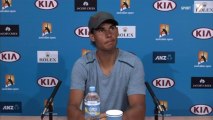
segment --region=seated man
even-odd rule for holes
[[[101,113],[100,117],[104,120],[106,116],[105,113],[107,110],[114,109],[118,109],[124,112],[123,116],[123,120],[145,120],[145,95],[144,72],[143,65],[140,59],[135,55],[126,51],[117,48],[118,29],[117,27],[118,23],[110,13],[104,12],[98,12],[90,17],[88,25],[89,29],[89,36],[93,45],[96,47],[96,50],[90,52],[78,59],[75,63],[72,70],[70,97],[68,108],[68,120],[84,120],[84,107],[81,111],[80,107],[81,103],[88,92],[88,88],[91,86],[95,86],[100,97],[100,103],[101,101],[100,109]]]

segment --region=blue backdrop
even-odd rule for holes
[[[119,34],[118,47],[137,54],[143,62],[146,75],[145,80],[150,83],[153,90],[158,98],[167,107],[166,116],[177,116],[212,115],[213,99],[213,71],[212,67],[213,63],[213,1],[193,1],[180,0],[176,1],[164,0],[159,1],[149,0],[139,0],[135,1],[131,0],[57,0],[1,0],[2,7],[0,11],[0,96],[0,115],[21,115],[28,116],[40,115],[44,107],[44,102],[50,95],[58,80],[63,81],[54,99],[54,115],[65,116],[70,84],[70,73],[73,65],[77,58],[79,58],[85,50],[92,50],[96,49],[89,43],[87,23],[89,16],[98,11],[107,11],[113,14],[119,22]],[[150,95],[147,90],[146,100],[147,106],[146,116],[153,116],[154,104]],[[128,6],[124,6],[123,2],[126,2]]]

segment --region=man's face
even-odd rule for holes
[[[116,48],[117,42],[118,33],[118,29],[115,25],[108,23],[103,23],[101,26],[94,30],[93,34],[90,34],[90,39],[94,42],[95,42],[97,49],[107,50],[111,50],[115,48]]]

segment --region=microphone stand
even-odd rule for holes
[[[154,113],[155,117],[154,116],[155,120],[158,120],[159,114],[159,112],[162,116],[162,120],[164,120],[164,112],[166,109],[164,105],[161,105],[159,101],[155,95],[148,82],[145,82],[145,84],[149,92],[152,97],[153,101],[155,105]]]
[[[155,106],[154,112],[155,116],[155,118],[154,116],[155,120],[158,120],[159,114],[160,112],[162,119],[163,120],[164,120],[164,111],[159,111],[158,106]],[[163,105],[160,106],[164,107],[165,110],[165,106]]]
[[[49,120],[53,120],[53,105],[51,104],[50,103],[48,107],[49,109]]]
[[[50,97],[49,97],[44,109],[41,115],[41,120],[43,120],[43,119],[45,115],[46,111],[49,111],[49,120],[53,120],[53,108],[52,104],[54,99],[54,97],[58,90],[62,82],[63,81],[58,81],[58,82],[53,91]]]
[[[155,120],[158,120],[158,109],[156,105],[155,104],[154,114],[155,118],[154,116]]]

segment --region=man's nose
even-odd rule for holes
[[[106,31],[105,29],[105,35],[110,36],[112,35],[112,31],[109,30],[111,29],[107,29]]]

